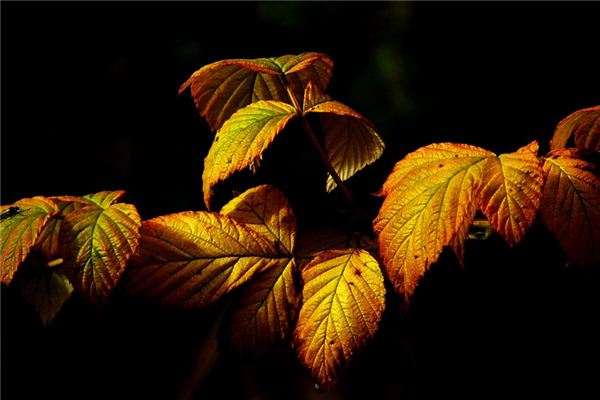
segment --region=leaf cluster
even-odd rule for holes
[[[556,237],[568,257],[581,267],[600,263],[600,181],[592,157],[600,152],[600,105],[574,112],[558,124],[546,155],[540,156],[536,140],[511,153],[497,155],[488,150],[467,144],[435,143],[417,149],[398,161],[377,194],[383,201],[370,231],[349,233],[328,229],[298,233],[296,217],[284,193],[269,184],[251,188],[232,199],[218,211],[185,211],[142,221],[133,205],[117,202],[124,192],[105,192],[84,196],[34,197],[1,207],[0,229],[3,284],[16,284],[48,324],[74,289],[96,304],[105,303],[120,280],[131,293],[170,305],[190,308],[205,307],[227,297],[231,300],[220,326],[220,342],[225,349],[263,354],[275,343],[290,340],[299,358],[323,389],[332,385],[353,356],[376,334],[385,307],[386,279],[407,304],[426,271],[438,260],[443,249],[449,246],[462,264],[465,242],[474,223],[498,233],[510,246],[518,245],[538,218]],[[211,210],[214,187],[240,170],[259,168],[263,153],[292,119],[298,119],[327,170],[326,191],[341,190],[360,214],[344,182],[380,157],[385,147],[373,124],[351,108],[325,94],[334,66],[329,56],[317,52],[271,58],[223,60],[200,68],[182,86],[180,92],[189,89],[199,111],[216,134],[204,163],[203,182],[204,203]],[[316,135],[306,117],[317,112],[320,118],[322,137]]]

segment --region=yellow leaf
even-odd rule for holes
[[[144,222],[141,229],[140,247],[134,261],[129,284],[131,291],[159,300],[165,304],[176,304],[188,307],[203,307],[217,300],[222,296],[247,281],[261,271],[287,265],[290,259],[288,255],[280,253],[274,243],[250,228],[228,216],[207,212],[194,212],[190,211],[155,218]]]
[[[262,100],[273,100],[285,102],[289,102],[288,94],[279,75],[285,74],[293,92],[301,98],[304,88],[309,81],[317,82],[324,91],[330,79],[333,62],[326,55],[317,53],[303,53],[296,56],[288,55],[276,58],[242,59],[232,59],[216,62],[205,66],[193,73],[191,77],[181,86],[180,93],[190,86],[192,96],[201,115],[206,118],[212,130],[217,130],[238,110],[254,102]]]
[[[204,163],[203,184],[204,200],[206,205],[210,210],[210,201],[212,197],[212,189],[218,182],[226,179],[233,173],[248,167],[260,157],[276,136],[296,114],[295,108],[285,103],[273,101],[257,101],[234,113],[218,132]]]
[[[323,122],[323,130],[325,137],[325,149],[331,164],[342,180],[347,180],[358,171],[377,160],[382,154],[384,149],[384,144],[371,123],[364,117],[344,104],[332,100],[321,92],[317,86],[309,83],[306,89],[304,101],[304,114],[315,112],[322,113],[321,118]],[[328,174],[327,191],[332,191],[336,186],[335,180]]]
[[[543,173],[541,160],[537,156],[538,146],[537,142],[533,142],[513,153],[503,154],[498,157],[490,157],[485,165],[482,177],[482,186],[479,193],[479,206],[490,222],[493,228],[511,245],[517,244],[522,240],[525,233],[531,225],[539,208],[542,194]]]
[[[141,225],[141,220],[134,205],[119,203],[109,205],[109,201],[114,201],[120,196],[120,192],[103,192],[98,197],[99,205],[89,205],[74,211],[65,216],[59,234],[60,247],[59,251],[65,263],[65,271],[76,289],[93,302],[98,303],[104,302],[117,284],[130,258],[136,251],[139,241],[139,229]]]
[[[263,185],[250,189],[233,199],[222,208],[221,214],[229,216],[251,228],[269,240],[279,247],[280,252],[291,255],[294,249],[296,234],[296,219],[285,195],[279,190],[272,186],[266,185]]]
[[[295,320],[299,306],[300,298],[298,289],[299,285],[295,263],[292,258],[285,264],[278,264],[267,270],[257,275],[241,289],[234,301],[229,307],[220,328],[220,342],[228,348],[241,352],[247,350],[255,354],[263,354],[267,352],[272,344],[285,339],[289,334]]]
[[[1,269],[0,278],[1,282],[8,285],[12,280],[19,267],[25,259],[36,242],[42,230],[50,218],[59,211],[57,206],[52,200],[39,196],[23,199],[11,205],[4,206],[0,206],[0,250],[1,260],[0,271]]]
[[[327,251],[318,256],[302,270],[302,278],[304,282],[302,293],[303,302],[293,336],[293,344],[302,363],[311,370],[320,387],[327,388],[335,382],[341,370],[350,360],[355,352],[364,346],[369,338],[375,334],[385,306],[385,290],[383,276],[377,262],[367,251],[359,249]]]
[[[552,152],[546,159],[543,167],[546,174],[541,210],[542,219],[546,226],[554,233],[567,255],[578,264],[585,265],[592,265],[600,262],[600,179],[593,173],[594,165],[579,158],[578,151],[571,149],[560,149]]]
[[[118,200],[125,195],[125,191],[121,190],[115,191],[104,191],[83,196],[80,198],[84,201],[88,201],[99,206],[99,207],[106,208],[110,206]]]
[[[575,145],[579,148],[600,151],[600,106],[597,106],[579,110],[571,114],[558,123],[551,141],[551,149],[553,150],[566,147],[569,139],[573,134]]]
[[[476,191],[485,162],[495,154],[475,146],[447,143],[441,143],[423,147],[412,153],[396,164],[392,172],[385,182],[381,191],[386,197],[377,217],[374,221],[374,229],[377,234],[382,258],[389,277],[398,292],[404,295],[406,300],[412,295],[420,279],[431,264],[437,260],[444,246],[450,245],[458,252],[462,251],[462,242],[474,215],[473,204],[476,199]]]

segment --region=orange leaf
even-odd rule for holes
[[[363,168],[378,159],[384,151],[384,143],[374,129],[373,125],[364,117],[347,106],[331,99],[322,93],[317,86],[309,83],[306,89],[304,101],[304,114],[315,112],[322,113],[323,129],[325,137],[325,149],[331,164],[342,180],[346,180]],[[332,177],[328,174],[327,191],[331,191],[337,186]]]
[[[301,97],[305,86],[310,81],[316,81],[324,91],[331,77],[332,62],[326,55],[317,53],[303,53],[297,56],[288,55],[276,58],[242,59],[233,59],[216,62],[203,67],[194,73],[180,88],[180,93],[191,86],[191,92],[200,114],[206,118],[212,130],[217,130],[238,110],[254,102],[261,100],[273,100],[285,102],[289,102],[288,94],[279,75],[285,74],[293,92]]]
[[[140,246],[131,271],[130,287],[133,292],[158,299],[165,304],[178,304],[187,307],[203,307],[217,300],[225,294],[247,281],[259,272],[285,265],[289,262],[289,256],[280,253],[274,243],[250,228],[228,216],[207,212],[194,212],[190,211],[155,218],[144,222],[141,229]]]
[[[1,265],[0,281],[5,284],[10,284],[19,267],[25,259],[36,242],[42,230],[50,218],[59,211],[57,206],[52,200],[39,196],[23,199],[9,206],[0,206],[0,243]]]
[[[414,291],[421,277],[433,262],[437,260],[444,246],[450,245],[457,251],[461,251],[463,237],[456,237],[465,235],[474,215],[473,204],[477,195],[476,191],[485,162],[495,154],[481,148],[462,144],[442,143],[423,147],[412,153],[396,164],[392,172],[385,182],[381,191],[386,197],[377,217],[374,222],[374,229],[377,234],[382,258],[389,277],[396,289],[408,299]]]
[[[88,200],[81,197],[62,196],[49,197],[57,206],[59,214],[50,219],[44,227],[36,243],[35,248],[38,250],[49,260],[59,257],[59,234],[62,223],[65,216],[74,211],[92,203]]]
[[[341,370],[350,360],[355,352],[364,346],[377,330],[385,305],[385,290],[383,276],[377,262],[367,251],[359,249],[327,251],[318,256],[301,271],[304,284],[302,294],[303,302],[293,336],[293,344],[302,363],[310,369],[319,386],[326,389],[335,382]]]
[[[591,265],[600,262],[600,179],[593,173],[594,165],[579,158],[578,152],[573,149],[560,149],[552,152],[546,159],[543,167],[546,174],[541,210],[542,219],[546,226],[554,233],[567,255],[578,264],[585,265]]]
[[[573,134],[575,145],[579,148],[600,151],[600,106],[597,106],[579,110],[571,114],[559,122],[555,130],[551,143],[551,149],[553,150],[566,147],[569,139]]]
[[[502,235],[505,240],[511,245],[519,243],[531,225],[541,202],[543,178],[542,162],[536,155],[539,147],[537,142],[533,142],[513,153],[503,154],[498,157],[490,157],[485,165],[482,177],[482,185],[478,199],[480,207],[490,222],[493,228]]]
[[[251,228],[266,238],[274,242],[279,248],[280,252],[291,255],[294,249],[296,234],[296,219],[285,195],[279,190],[272,186],[266,185],[262,185],[257,187],[250,189],[233,199],[222,208],[221,214],[229,216]]]
[[[298,288],[299,284],[294,259],[290,259],[286,264],[278,264],[267,270],[257,275],[241,289],[233,303],[229,307],[220,328],[220,335],[221,343],[227,347],[239,351],[249,350],[256,354],[265,354],[273,343],[283,340],[288,336],[295,320],[299,306],[300,298]]]
[[[218,182],[226,179],[233,173],[248,167],[260,157],[276,136],[296,114],[295,108],[285,103],[273,101],[257,101],[234,113],[218,132],[204,163],[203,182],[204,202],[210,210],[210,202],[212,195],[212,189]]]
[[[87,199],[93,199],[102,205],[89,205],[74,211],[65,216],[59,233],[60,253],[65,262],[65,271],[76,289],[90,300],[96,303],[101,303],[105,301],[118,282],[130,257],[135,253],[139,242],[139,229],[141,225],[141,219],[136,209],[133,205],[121,203],[110,204],[122,195],[122,192],[102,192],[96,196],[92,195],[86,196]]]

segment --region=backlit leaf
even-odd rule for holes
[[[206,118],[212,130],[217,130],[238,110],[254,102],[261,100],[274,100],[284,102],[290,102],[288,95],[280,75],[285,74],[293,93],[301,100],[305,85],[310,81],[314,81],[325,91],[330,78],[333,63],[326,55],[317,53],[303,53],[296,56],[288,55],[276,58],[242,59],[233,59],[216,62],[203,67],[194,73],[180,88],[180,93],[190,86],[192,96],[201,115]]]
[[[103,200],[97,200],[104,206],[90,205],[74,211],[65,216],[59,234],[60,247],[59,251],[65,262],[65,271],[76,289],[93,302],[100,303],[104,302],[118,282],[130,258],[136,251],[139,241],[139,231],[141,224],[141,219],[135,207],[129,204],[119,203],[108,205],[108,201],[114,201],[120,196],[120,192],[114,192],[110,194],[103,192],[97,197]]]
[[[140,246],[134,261],[129,284],[131,291],[155,299],[165,304],[181,305],[187,307],[203,307],[217,300],[222,296],[247,281],[259,272],[287,265],[289,261],[289,256],[280,252],[275,243],[228,216],[207,212],[194,212],[190,211],[155,218],[144,222],[142,226]]]
[[[304,114],[315,112],[322,113],[323,129],[325,140],[325,149],[331,164],[342,180],[346,180],[352,176],[358,171],[378,159],[384,151],[384,144],[371,123],[361,115],[347,106],[331,99],[322,93],[316,85],[309,84],[306,89],[304,104]],[[328,174],[327,191],[333,190],[337,185],[332,177]]]
[[[462,251],[462,241],[474,216],[473,204],[476,200],[476,191],[486,161],[495,154],[481,148],[462,144],[442,143],[423,147],[412,153],[396,164],[392,172],[385,182],[381,191],[386,197],[377,217],[374,222],[374,229],[377,234],[382,258],[389,277],[398,292],[404,295],[406,300],[412,295],[420,279],[431,264],[437,260],[444,246],[451,245],[457,253]]]
[[[4,206],[0,206],[0,253],[1,257],[0,274],[1,282],[8,285],[12,280],[20,265],[25,259],[36,242],[41,232],[45,225],[52,216],[58,212],[56,204],[51,200],[45,197],[35,196],[37,197],[22,199],[11,205]]]
[[[61,226],[65,216],[76,210],[92,204],[89,200],[80,197],[64,196],[49,197],[57,205],[58,213],[48,220],[36,242],[35,248],[41,252],[49,261],[59,256],[59,235]]]
[[[237,221],[241,222],[250,227],[259,233],[264,237],[274,242],[279,247],[279,251],[283,253],[292,254],[294,248],[296,235],[296,219],[285,195],[279,190],[272,186],[266,185],[262,185],[257,187],[250,189],[233,199],[222,208],[221,214],[228,215]]]
[[[19,281],[19,288],[22,295],[33,307],[37,312],[44,326],[49,325],[73,292],[73,287],[63,272],[54,268],[45,268],[37,271],[23,280]]]
[[[359,249],[327,251],[318,256],[301,270],[304,283],[302,294],[303,302],[293,336],[293,344],[302,363],[311,370],[320,387],[327,388],[335,382],[341,370],[348,362],[356,351],[363,347],[376,332],[385,306],[385,292],[383,276],[377,262],[367,251]]]
[[[302,268],[305,265],[322,252],[329,250],[339,250],[351,248],[358,248],[373,252],[378,250],[378,244],[374,239],[361,232],[346,232],[338,229],[330,228],[321,228],[306,232],[299,238],[296,252],[296,256]]]
[[[248,349],[255,354],[265,354],[273,343],[284,340],[289,334],[296,318],[300,300],[298,277],[294,260],[290,259],[286,264],[280,263],[257,275],[241,289],[234,301],[230,304],[220,328],[220,342],[227,348],[242,352]]]
[[[519,243],[532,223],[539,208],[542,194],[543,173],[541,160],[536,155],[539,147],[537,142],[533,142],[513,153],[503,154],[498,157],[490,157],[485,165],[482,177],[482,185],[478,199],[480,208],[486,216],[494,229],[511,245]]]
[[[569,139],[573,134],[575,145],[579,148],[583,148],[598,151],[600,151],[600,106],[597,106],[579,110],[571,114],[558,123],[551,141],[551,149],[553,150],[566,147]]]
[[[82,200],[87,200],[99,206],[99,207],[106,208],[110,206],[122,197],[126,193],[122,189],[117,191],[104,191],[83,196],[82,195]]]
[[[217,133],[215,140],[204,162],[203,181],[204,202],[210,210],[210,202],[212,195],[212,189],[219,181],[223,181],[233,173],[248,167],[260,157],[276,136],[296,114],[294,107],[285,103],[273,101],[259,101],[249,105],[233,114],[230,118]]]
[[[541,213],[544,224],[552,231],[559,241],[566,254],[577,263],[583,265],[592,265],[600,262],[600,179],[593,173],[594,165],[579,158],[576,149],[560,149],[552,152],[546,159],[543,167],[546,175],[541,208]]]

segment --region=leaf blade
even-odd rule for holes
[[[19,290],[23,296],[37,312],[44,326],[49,325],[53,320],[64,304],[70,297],[73,291],[73,287],[64,273],[59,270],[46,268],[46,270],[39,270],[33,275],[24,280],[19,282]]]
[[[39,196],[31,198],[22,199],[9,206],[4,206],[0,207],[1,216],[0,223],[0,254],[2,258],[0,268],[1,272],[0,277],[0,282],[9,285],[13,279],[16,272],[36,243],[42,230],[52,216],[58,212],[57,206],[52,200]]]
[[[202,180],[205,204],[210,210],[210,201],[212,197],[212,189],[218,182],[226,179],[232,174],[250,166],[266,149],[279,133],[292,118],[296,117],[296,111],[294,107],[286,103],[271,101],[259,101],[249,105],[235,113],[223,126],[218,132],[205,160]]]
[[[550,143],[552,151],[561,148],[565,148],[571,136],[573,135],[575,144],[579,148],[600,151],[600,105],[579,110],[572,113],[559,122]]]
[[[303,302],[293,336],[293,344],[302,363],[311,370],[313,376],[321,387],[327,388],[335,382],[341,370],[348,362],[356,351],[363,347],[376,332],[385,304],[385,291],[382,274],[378,264],[368,252],[358,249],[336,250],[324,252],[302,270],[302,277],[305,283],[302,293]]]
[[[542,161],[536,155],[539,147],[537,142],[533,142],[513,153],[503,154],[498,157],[491,157],[486,164],[482,177],[482,184],[478,198],[479,206],[490,222],[493,228],[511,245],[518,244],[523,238],[526,232],[532,224],[541,202],[543,179]]]
[[[556,236],[565,252],[572,260],[583,265],[592,265],[600,262],[600,181],[593,171],[594,165],[579,158],[579,153],[572,149],[559,149],[551,153],[545,160],[544,167],[546,178],[544,186],[541,210],[542,220],[551,232]]]
[[[484,163],[495,154],[484,149],[473,146],[449,143],[440,143],[423,147],[409,154],[396,164],[392,172],[385,182],[381,191],[386,197],[382,206],[373,223],[378,239],[381,254],[388,276],[396,289],[408,301],[423,274],[438,258],[444,246],[451,245],[455,251],[462,251],[462,240],[456,235],[465,235],[468,227],[474,217],[473,206]]]

